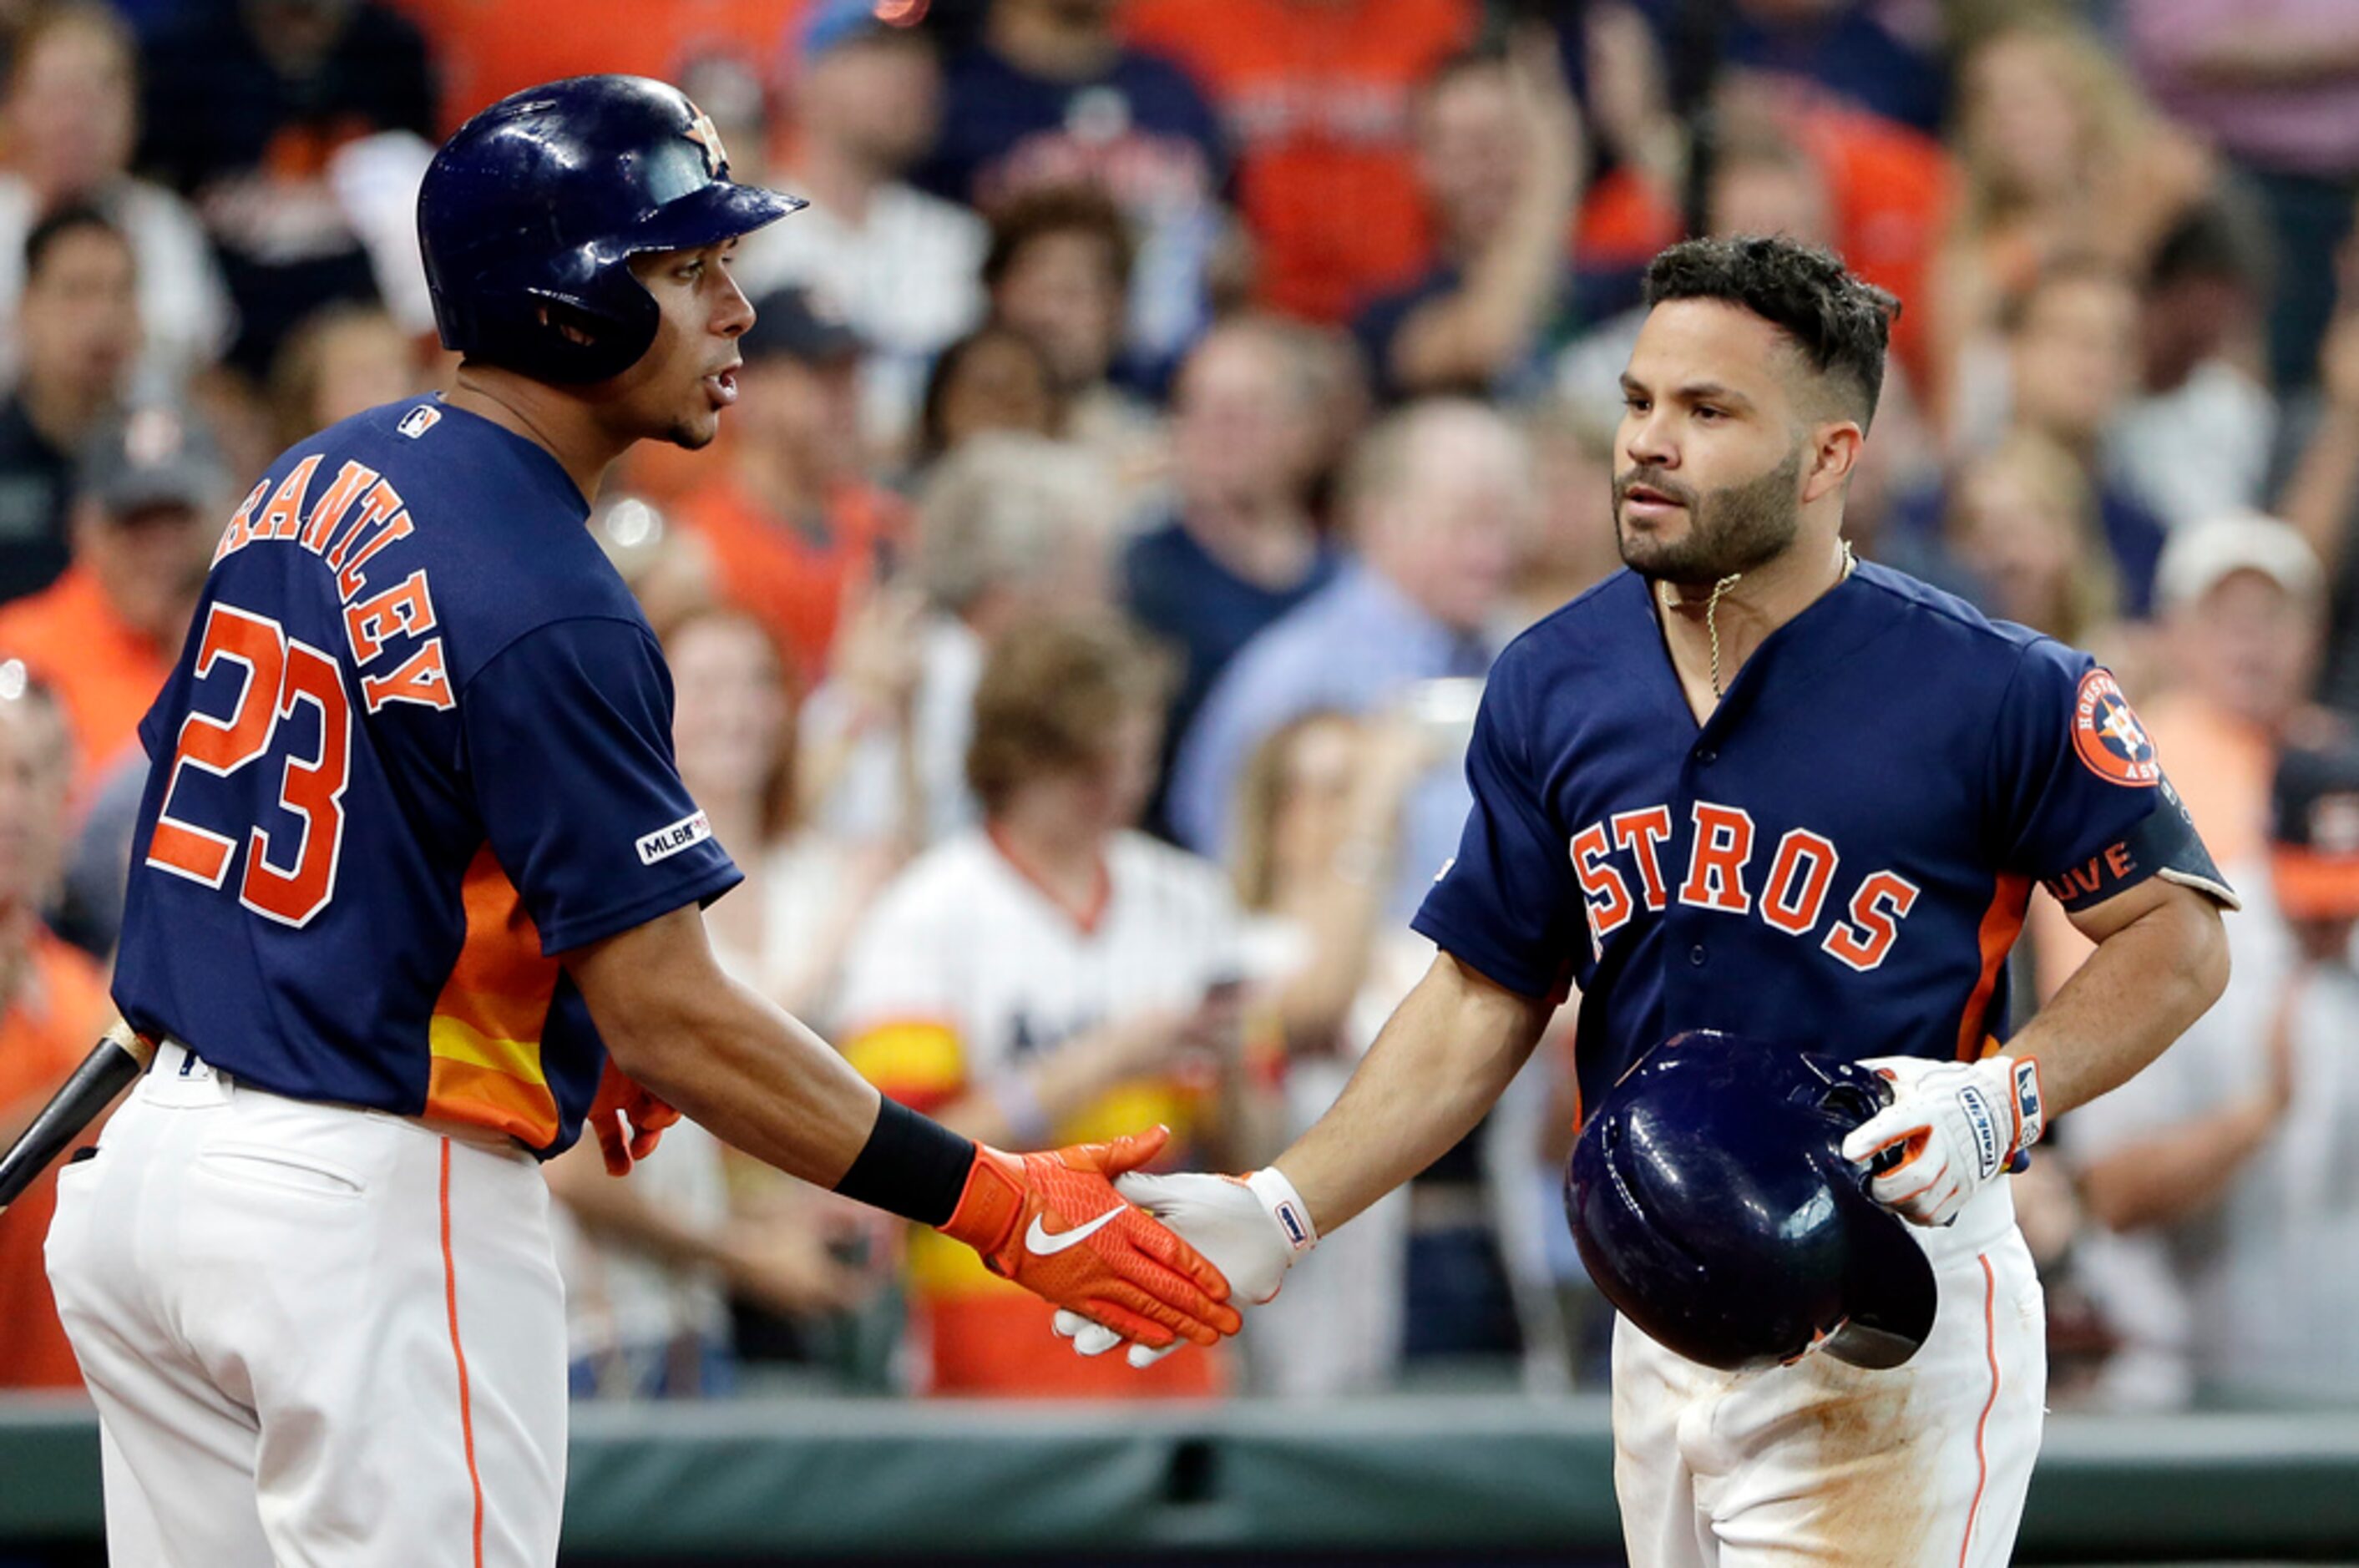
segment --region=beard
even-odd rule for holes
[[[1803,453],[1799,443],[1778,466],[1753,479],[1700,495],[1644,465],[1616,477],[1613,485],[1616,538],[1625,565],[1651,581],[1667,581],[1681,587],[1708,588],[1725,577],[1749,572],[1777,557],[1790,546],[1798,531],[1799,517],[1799,481]],[[1627,490],[1639,485],[1658,491],[1686,506],[1690,524],[1684,537],[1669,541],[1633,535],[1623,524],[1623,507]]]
[[[691,452],[703,450],[716,440],[719,432],[719,420],[715,419],[701,424],[692,417],[678,420],[667,430],[661,439],[672,445]]]

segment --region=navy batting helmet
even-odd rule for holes
[[[1728,1371],[1789,1363],[1820,1343],[1837,1358],[1865,1368],[1898,1366],[1915,1353],[1933,1326],[1938,1294],[1929,1258],[1900,1219],[1866,1196],[1867,1171],[1839,1154],[1841,1138],[1886,1103],[1890,1090],[1871,1070],[1734,1036],[1698,1030],[1675,1036],[1654,1048],[1605,1096],[1584,1127],[1567,1170],[1567,1217],[1588,1270],[1606,1298],[1648,1336],[1690,1359]]]
[[[754,230],[805,205],[797,198],[731,182],[722,141],[711,120],[676,88],[644,77],[599,75],[566,79],[511,94],[472,117],[438,152],[425,175],[419,200],[419,240],[440,339],[449,349],[549,382],[587,384],[621,374],[643,355],[656,336],[660,309],[627,266],[633,253],[703,247]]]

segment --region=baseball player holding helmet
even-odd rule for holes
[[[1117,1188],[1196,1243],[1248,1301],[1274,1295],[1288,1265],[1469,1131],[1523,1063],[1571,985],[1581,992],[1576,1070],[1585,1105],[1597,1108],[1648,1048],[1701,1029],[1871,1072],[1879,1105],[1824,1096],[1788,1072],[1696,1087],[1691,1073],[1649,1074],[1609,1107],[1614,1127],[1651,1140],[1608,1174],[1638,1182],[1619,1217],[1598,1210],[1576,1227],[1632,1288],[1613,1356],[1617,1490],[1631,1561],[1641,1568],[1808,1562],[1874,1568],[2006,1561],[2037,1448],[2045,1377],[2039,1288],[1999,1178],[2038,1138],[2047,1119],[2105,1092],[2139,1071],[2219,996],[2227,959],[2218,909],[2233,903],[2111,675],[2087,657],[1885,568],[1855,561],[1840,536],[1848,480],[1880,391],[1892,303],[1831,256],[1783,239],[1681,243],[1658,256],[1647,277],[1650,309],[1625,375],[1614,516],[1626,569],[1526,632],[1492,670],[1468,756],[1474,803],[1458,851],[1414,920],[1441,952],[1329,1114],[1270,1167],[1243,1179],[1125,1176]],[[1692,1279],[1650,1265],[1686,1247],[1756,1247],[1723,1259],[1723,1277],[1761,1278],[1759,1237],[1695,1225],[1676,1185],[1791,1198],[1796,1269],[1828,1293],[1701,1301]],[[2033,887],[2044,883],[2097,947],[2086,964],[2004,1048],[2008,983],[2004,970]],[[1887,1290],[1843,1279],[1847,1259],[1872,1255],[1874,1231],[1837,1221],[1839,1177],[1911,1223],[1932,1290],[1911,1310],[1908,1279]],[[1806,1116],[1757,1099],[1759,1119],[1806,1143],[1833,1141],[1824,1163],[1778,1171],[1753,1162],[1780,1151],[1713,1130],[1745,1126],[1745,1095],[1803,1094]],[[1067,1315],[1059,1325],[1093,1353],[1114,1336]],[[1687,1070],[1716,1049],[1710,1035],[1680,1043]]]
[[[289,450],[251,491],[223,537],[184,655],[141,730],[153,764],[140,816],[114,996],[157,1058],[94,1153],[64,1170],[48,1253],[60,1309],[102,1417],[109,1546],[116,1564],[549,1564],[557,1549],[565,1444],[565,1332],[538,1163],[590,1126],[622,1169],[682,1111],[764,1160],[973,1244],[993,1269],[1131,1335],[1209,1342],[1237,1326],[1221,1276],[1107,1185],[1161,1145],[1157,1134],[1019,1159],[980,1147],[880,1097],[819,1039],[723,974],[708,949],[698,909],[740,879],[673,768],[669,674],[638,609],[582,526],[604,468],[637,440],[704,446],[734,394],[735,340],[753,318],[726,266],[737,237],[793,211],[795,200],[734,183],[713,125],[675,89],[638,78],[589,76],[519,93],[468,122],[433,160],[419,197],[420,238],[444,343],[465,356],[453,391],[367,411]]]

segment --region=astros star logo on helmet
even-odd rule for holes
[[[700,146],[703,152],[708,172],[712,178],[718,179],[723,176],[729,161],[720,133],[709,114],[699,109],[693,123],[683,134],[685,137]]]

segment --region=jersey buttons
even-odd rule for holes
[[[1690,965],[1701,968],[1707,964],[1707,951],[1703,944],[1698,943],[1691,947],[1688,955]]]
[[[1716,760],[1716,750],[1709,746],[1699,746],[1694,753],[1694,758],[1699,766],[1709,767]]]

